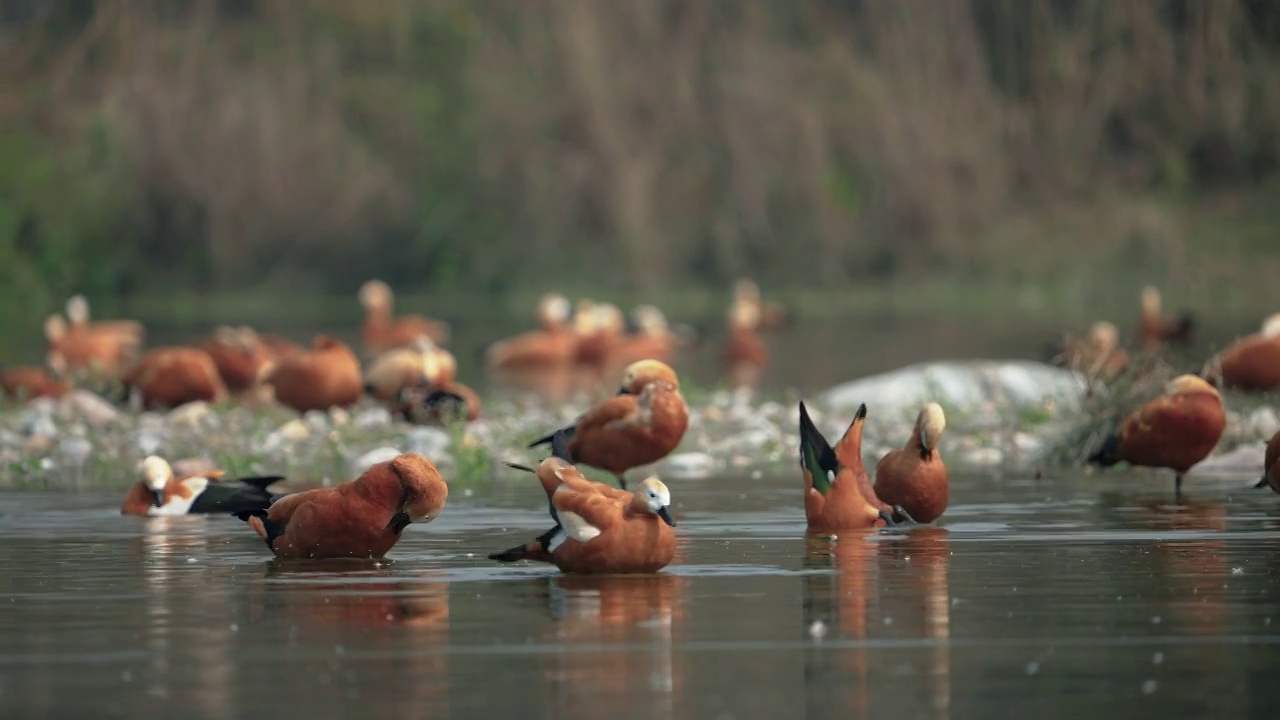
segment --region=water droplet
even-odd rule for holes
[[[231,632],[238,632],[239,628],[238,624],[234,623],[230,624],[229,628]]]
[[[1162,652],[1157,652],[1153,654],[1152,660],[1153,664],[1158,665],[1163,664],[1164,656]]]
[[[816,620],[809,626],[808,631],[810,637],[816,640],[822,639],[827,634],[827,626],[822,620]]]
[[[344,654],[345,650],[343,645],[339,644],[334,647],[335,654],[340,655]]]
[[[1033,676],[1039,673],[1040,665],[1037,661],[1032,661],[1027,664],[1025,669],[1027,676]]]
[[[1153,616],[1151,619],[1151,623],[1156,625],[1161,624],[1162,620],[1161,616],[1157,615],[1158,616]]]
[[[1148,695],[1152,694],[1156,691],[1158,684],[1156,680],[1148,680],[1143,683],[1141,690],[1142,689],[1143,694]]]

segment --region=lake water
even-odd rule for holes
[[[852,537],[805,539],[798,477],[671,480],[680,540],[677,560],[661,574],[639,577],[569,577],[545,566],[501,566],[484,558],[549,526],[538,484],[511,480],[454,497],[437,522],[409,528],[386,566],[344,563],[279,565],[246,526],[230,518],[135,519],[118,516],[118,493],[0,492],[0,718],[285,717],[828,718],[1071,717],[1275,717],[1280,708],[1280,497],[1234,483],[1189,479],[1185,506],[1171,506],[1171,479],[1161,473],[1113,473],[1033,479],[954,475],[951,507],[938,526]]]

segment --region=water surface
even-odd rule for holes
[[[0,492],[0,717],[464,717],[913,718],[1054,716],[1275,717],[1280,701],[1273,674],[1280,657],[1280,503],[1271,493],[1242,491],[1242,483],[1192,482],[1184,505],[1172,505],[1170,478],[1150,472],[1038,480],[953,476],[953,505],[938,527],[833,539],[805,537],[796,478],[673,480],[681,546],[675,563],[661,574],[639,577],[570,578],[548,567],[496,565],[483,556],[523,541],[548,524],[537,484],[512,482],[455,498],[437,522],[409,528],[389,564],[276,562],[246,527],[231,518],[120,518],[116,493]]]

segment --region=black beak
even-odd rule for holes
[[[658,516],[670,526],[675,528],[676,524],[669,512],[667,507],[662,507],[657,512]]]
[[[617,391],[616,395],[625,395],[630,394],[626,386],[621,386]]]
[[[152,490],[153,501],[154,507],[163,507],[164,504],[163,491],[156,490]]]
[[[1266,487],[1269,483],[1268,478],[1264,476],[1258,483],[1253,486],[1254,489],[1258,489]]]
[[[517,463],[506,462],[505,464],[509,467],[519,470],[527,472],[536,474],[536,470],[528,466]]]
[[[404,528],[411,524],[411,520],[409,514],[402,511],[393,515],[386,528],[398,535],[402,532]]]

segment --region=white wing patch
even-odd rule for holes
[[[557,514],[564,533],[568,537],[584,543],[588,542],[601,534],[601,530],[592,525],[581,516],[569,511],[559,510]]]
[[[190,498],[184,498],[179,495],[174,495],[162,506],[149,508],[148,515],[155,516],[175,516],[187,514],[197,497],[206,490],[209,480],[204,477],[192,477],[182,481],[182,485],[191,492]]]
[[[836,473],[832,470],[828,470],[826,473],[827,479],[830,484],[834,484],[836,480]]]
[[[546,549],[548,553],[553,553],[568,539],[562,527],[551,538]]]

